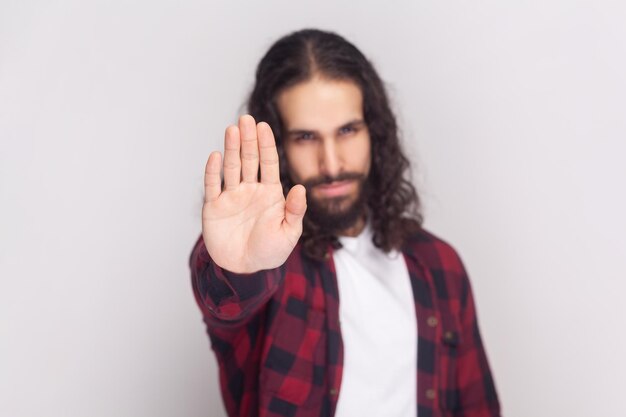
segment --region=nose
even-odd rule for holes
[[[327,138],[322,141],[322,145],[320,148],[320,154],[319,158],[320,164],[320,170],[322,174],[327,176],[334,177],[340,173],[341,169],[341,160],[339,155],[337,146],[334,139],[330,138]]]

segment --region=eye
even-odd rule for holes
[[[339,134],[342,135],[347,135],[353,133],[354,133],[358,130],[353,126],[350,125],[342,127],[339,130]]]
[[[295,140],[298,141],[310,141],[316,138],[312,132],[300,132],[295,136]]]

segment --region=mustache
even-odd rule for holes
[[[352,180],[363,181],[365,180],[365,175],[359,173],[349,172],[345,172],[333,177],[334,176],[328,176],[326,175],[315,177],[303,182],[302,185],[308,190],[316,186],[321,185],[327,185],[336,182]]]

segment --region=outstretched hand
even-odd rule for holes
[[[203,238],[209,255],[218,266],[235,273],[250,273],[265,269],[275,268],[283,264],[294,248],[302,232],[302,222],[306,209],[305,188],[300,184],[292,188],[285,199],[280,181],[279,160],[273,133],[269,125],[264,122],[256,124],[253,117],[246,115],[239,118],[239,125],[226,128],[223,163],[220,152],[211,153],[206,164],[205,177],[205,194],[202,217]],[[223,166],[224,183],[222,187],[220,174]],[[260,164],[260,182],[258,173]]]

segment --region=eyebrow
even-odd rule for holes
[[[292,129],[287,131],[286,136],[295,136],[303,134],[318,134],[319,132],[315,130],[299,129]],[[348,127],[355,127],[353,128],[361,127],[365,125],[364,119],[355,119],[339,126],[336,130]]]

